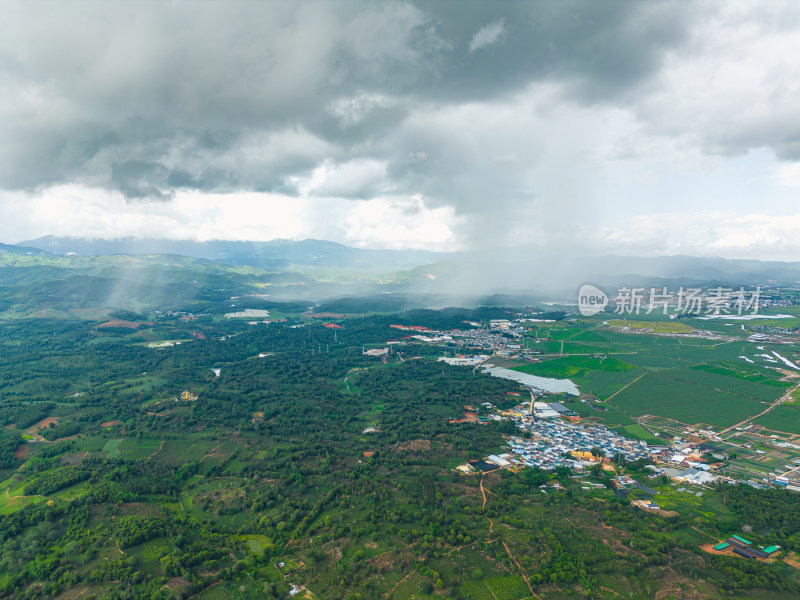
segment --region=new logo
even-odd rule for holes
[[[581,315],[586,316],[591,316],[603,311],[608,303],[608,297],[605,292],[595,286],[588,284],[584,284],[580,289],[578,293],[578,308]]]

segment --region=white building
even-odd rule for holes
[[[511,465],[509,461],[499,456],[495,455],[489,455],[486,461],[497,465],[501,467],[507,467]]]

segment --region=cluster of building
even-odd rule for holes
[[[779,551],[780,547],[775,545],[771,545],[758,549],[754,547],[752,542],[738,535],[734,534],[729,537],[726,541],[713,546],[714,550],[721,552],[731,551],[736,554],[745,558],[763,560],[768,558]]]
[[[505,458],[510,462],[515,462],[528,466],[551,470],[562,465],[580,469],[599,461],[602,457],[593,457],[591,453],[595,448],[607,456],[620,454],[630,461],[637,460],[648,456],[646,445],[626,438],[607,428],[599,425],[584,426],[559,419],[548,419],[544,420],[527,418],[517,420],[518,427],[530,433],[531,438],[512,437],[509,441],[512,453],[517,457]]]
[[[438,359],[452,365],[479,368],[490,375],[516,381],[529,390],[532,400],[530,407],[519,407],[505,414],[515,420],[520,428],[531,432],[532,440],[516,440],[510,454],[498,456],[499,460],[488,460],[489,464],[502,467],[524,465],[550,469],[563,465],[580,468],[588,461],[568,456],[569,451],[580,452],[596,447],[606,455],[621,454],[630,460],[648,458],[658,462],[651,470],[652,476],[665,475],[675,481],[696,485],[707,485],[715,482],[746,483],[755,487],[768,487],[761,483],[734,480],[717,472],[718,465],[709,465],[702,457],[702,439],[720,441],[714,431],[699,430],[702,437],[694,441],[677,438],[658,447],[648,447],[645,443],[628,439],[601,425],[582,426],[579,415],[557,402],[532,402],[547,393],[579,396],[584,403],[599,411],[606,410],[601,404],[587,401],[572,380],[540,377],[492,364],[491,355],[521,357],[535,361],[536,350],[522,350],[518,339],[525,333],[520,320],[496,319],[485,325],[469,322],[475,329],[436,331],[417,326],[392,326],[413,334],[403,338],[431,342],[446,342],[479,349],[475,354],[464,353]],[[800,492],[800,486],[780,473],[770,474],[773,485]],[[776,353],[763,358],[786,360]],[[490,418],[482,417],[480,421],[485,422]],[[799,369],[795,364],[787,366]],[[721,462],[726,456],[718,456]]]
[[[523,348],[521,343],[525,330],[522,325],[523,321],[537,319],[495,319],[486,324],[465,320],[465,324],[471,325],[475,329],[455,329],[447,331],[435,330],[423,326],[391,324],[391,328],[406,332],[408,335],[395,339],[388,340],[387,343],[398,344],[411,339],[428,343],[450,343],[461,347],[485,351],[505,357],[525,358],[533,361],[542,351]]]
[[[397,344],[409,340],[415,340],[427,343],[451,343],[466,347],[489,351],[506,356],[512,355],[521,351],[521,344],[515,342],[508,337],[497,332],[484,328],[461,330],[439,331],[420,326],[389,325],[393,328],[410,332],[410,335],[403,336],[398,339],[386,340],[390,344]],[[516,337],[522,335],[515,332],[505,331]]]
[[[245,309],[241,311],[225,313],[225,318],[269,318],[270,314],[269,310],[255,309]]]
[[[378,357],[387,356],[389,353],[389,347],[383,348],[376,348],[362,351],[362,355]]]
[[[496,352],[519,349],[521,344],[514,344],[510,342],[509,338],[502,334],[488,329],[480,328],[478,329],[456,330],[448,332],[450,337],[463,345]],[[511,349],[509,346],[515,346]]]
[[[452,357],[441,357],[437,360],[455,366],[476,366],[481,364],[490,357],[487,355],[476,355],[472,356],[466,355],[459,355]]]
[[[523,336],[525,330],[520,323],[520,321],[515,321],[504,319],[497,319],[489,321],[489,329],[503,333],[509,334],[513,337],[519,338]]]

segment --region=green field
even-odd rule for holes
[[[571,379],[583,393],[590,393],[603,400],[611,400],[607,413],[579,408],[578,412],[588,418],[598,419],[635,438],[653,441],[652,436],[636,427],[629,428],[632,417],[649,414],[672,418],[689,424],[730,425],[764,410],[764,403],[771,403],[782,396],[791,384],[780,380],[782,373],[758,363],[756,344],[743,339],[723,340],[653,334],[659,332],[670,334],[689,332],[693,328],[682,322],[649,320],[632,323],[633,329],[644,333],[621,332],[617,330],[587,328],[585,322],[550,330],[553,337],[564,341],[564,355],[513,369],[539,376]],[[714,324],[726,334],[737,333],[732,328]],[[754,356],[757,362],[749,363],[740,356]],[[784,348],[783,353],[791,358],[793,354]]]
[[[772,430],[800,434],[800,408],[793,406],[777,406],[770,412],[755,419],[754,422]]]
[[[263,556],[265,549],[272,547],[272,543],[268,537],[258,534],[242,534],[236,538],[245,541],[250,551],[257,556]],[[294,569],[287,569],[290,571]]]
[[[470,599],[481,600],[519,600],[530,597],[530,592],[522,578],[517,575],[512,575],[508,576],[503,576],[486,578],[480,581],[464,583],[460,588],[461,593]]]
[[[701,368],[680,368],[662,371],[661,375],[699,385],[706,388],[724,390],[738,395],[752,398],[761,401],[773,402],[784,394],[790,384],[771,380],[753,381],[735,375],[729,370],[724,374]]]
[[[625,436],[638,439],[646,442],[650,445],[663,445],[664,441],[656,437],[641,425],[636,424],[622,426],[621,428]]]
[[[102,447],[102,452],[107,453],[107,458],[116,458],[120,456],[119,446],[126,440],[123,439],[114,439],[109,441]]]
[[[570,379],[577,384],[582,391],[592,393],[599,398],[604,399],[618,391],[645,372],[640,368],[613,357],[599,358],[593,358],[589,356],[573,356],[556,358],[533,364],[516,367],[512,369],[542,377],[563,378]]]
[[[627,327],[634,330],[642,330],[644,329],[651,330],[655,333],[687,333],[691,332],[692,328],[684,323],[671,320],[669,321],[631,321],[620,319],[613,319],[609,321],[609,325],[615,327]]]
[[[654,373],[648,373],[615,396],[608,402],[630,416],[638,416],[648,414],[672,418],[688,424],[706,424],[720,426],[732,425],[758,412],[763,406],[759,401],[746,397]]]
[[[137,460],[145,459],[157,451],[161,443],[159,440],[151,439],[144,439],[126,438],[117,448],[118,456],[125,458]]]

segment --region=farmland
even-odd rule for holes
[[[609,403],[620,410],[631,415],[653,414],[672,418],[690,424],[706,424],[724,427],[737,422],[759,411],[760,403],[755,399],[699,385],[658,373],[648,373],[615,396]]]
[[[755,419],[755,422],[763,426],[768,429],[776,431],[783,431],[795,434],[800,434],[800,409],[793,406],[778,406],[773,410],[766,414]]]
[[[644,370],[618,358],[594,358],[586,356],[556,358],[535,364],[515,367],[515,369],[529,374],[546,377],[571,379],[577,383],[582,391],[589,392],[600,398],[606,398],[618,391],[643,374]]]
[[[156,322],[148,334],[160,339],[190,339],[193,331],[202,330],[205,338],[166,348],[146,348],[140,329],[123,337],[82,323],[26,322],[7,331],[4,339],[19,344],[4,346],[23,367],[4,371],[0,386],[6,437],[21,433],[16,424],[54,423],[41,431],[53,440],[23,442],[14,438],[0,484],[0,596],[21,598],[20,590],[41,589],[53,597],[113,597],[124,584],[135,598],[286,598],[291,584],[306,588],[296,598],[478,598],[516,600],[532,597],[524,577],[542,600],[562,598],[566,592],[602,599],[616,588],[634,600],[664,596],[664,560],[672,566],[674,581],[708,590],[708,597],[735,596],[737,589],[796,589],[792,576],[759,564],[756,578],[740,563],[721,566],[687,542],[691,524],[724,533],[735,530],[740,517],[731,507],[712,520],[705,509],[722,503],[722,493],[711,489],[702,497],[664,493],[673,508],[687,511],[688,518],[653,516],[619,499],[603,484],[591,488],[570,472],[503,471],[464,475],[454,467],[504,450],[512,421],[462,422],[465,406],[511,408],[525,395],[519,384],[436,362],[438,348],[410,343],[384,361],[361,355],[362,344],[378,345],[396,333],[388,324],[419,322],[402,314],[343,320],[339,331],[300,322],[256,326],[210,319],[200,323]],[[660,442],[636,416],[646,413],[692,422],[728,422],[786,391],[780,375],[739,360],[736,352],[750,352],[746,341],[723,345],[714,340],[653,338],[645,333],[621,333],[589,322],[548,327],[561,339],[526,338],[526,346],[564,349],[566,355],[524,365],[524,371],[551,377],[570,377],[599,399],[558,398],[587,421],[599,420],[637,440]],[[769,455],[768,463],[742,451],[740,468],[775,467],[788,460],[754,429],[735,434]],[[799,527],[791,517],[783,528],[782,546],[800,549]],[[34,351],[39,337],[48,337],[49,359]],[[559,483],[560,491],[539,489],[540,482]],[[444,317],[433,311],[424,314],[431,324]],[[179,400],[185,389],[197,395],[194,400]],[[222,365],[221,375],[213,376],[208,365]],[[679,403],[688,394],[696,404]]]
[[[513,367],[517,370],[544,377],[569,378],[583,391],[608,402],[606,414],[580,409],[581,414],[601,420],[610,425],[632,425],[632,420],[643,415],[658,415],[688,424],[726,427],[761,412],[765,406],[779,399],[792,384],[779,370],[771,369],[772,364],[764,359],[764,350],[760,350],[743,335],[731,337],[704,336],[689,332],[697,331],[683,322],[650,320],[629,322],[614,319],[605,324],[590,321],[533,329],[534,337],[526,346],[550,350],[557,343],[559,355],[542,361]],[[775,424],[777,418],[764,415],[768,423]],[[650,438],[637,429],[640,439]],[[545,335],[558,342],[548,342]],[[752,357],[749,363],[741,356]]]

